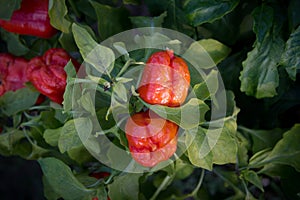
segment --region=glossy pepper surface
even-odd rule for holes
[[[66,84],[66,73],[63,69],[70,59],[74,66],[78,69],[80,64],[76,60],[72,59],[69,55],[64,49],[58,48],[52,48],[45,52],[43,56],[36,57],[30,60],[28,64],[27,71],[27,75],[29,80],[40,93],[46,96],[56,103],[61,104],[63,101],[63,95],[65,90]]]
[[[146,102],[150,104],[158,104],[167,106],[172,107],[180,106],[185,100],[187,95],[190,83],[190,75],[188,67],[186,63],[182,58],[175,56],[172,50],[165,50],[167,51],[162,51],[152,54],[148,60],[143,72],[141,80],[139,84],[138,91],[142,99]]]
[[[144,166],[148,167],[152,167],[162,161],[169,159],[173,155],[176,150],[177,146],[177,137],[178,125],[170,121],[166,120],[162,118],[156,114],[150,111],[147,111],[134,114],[128,119],[125,128],[126,136],[128,141],[129,147],[131,154],[135,161]]]
[[[24,83],[28,81],[26,74],[27,65],[28,61],[20,57],[16,57],[8,53],[0,53],[0,97],[8,91],[16,91],[16,90],[24,87]]]
[[[10,20],[6,20],[0,19],[0,26],[6,30],[10,32],[16,33],[18,34],[35,36],[43,38],[49,38],[53,36],[57,31],[56,29],[52,27],[50,23],[50,19],[48,14],[49,0],[22,0],[20,9],[14,11],[12,15]]]

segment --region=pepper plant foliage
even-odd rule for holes
[[[49,13],[52,26],[60,31],[50,39],[18,35],[0,29],[1,39],[0,47],[2,52],[6,52],[29,59],[42,54],[51,47],[62,47],[80,62],[85,61],[86,79],[76,79],[76,72],[70,61],[66,66],[67,80],[63,106],[46,100],[42,105],[35,105],[38,94],[29,83],[25,88],[0,96],[0,124],[3,129],[0,135],[0,154],[6,156],[16,155],[28,160],[37,160],[43,172],[44,195],[48,199],[107,199],[107,195],[112,199],[195,199],[269,199],[277,197],[281,199],[299,199],[300,157],[300,96],[299,92],[300,48],[300,4],[298,0],[281,1],[277,0],[259,1],[243,0],[215,1],[197,0],[143,0],[128,0],[118,1],[94,0],[90,1],[50,0]],[[171,108],[158,105],[150,105],[140,99],[134,91],[136,86],[133,79],[123,76],[128,70],[142,68],[143,64],[156,49],[142,49],[129,52],[125,43],[115,43],[110,47],[100,45],[102,41],[120,32],[139,27],[163,27],[178,31],[192,38],[196,41],[183,51],[183,44],[161,34],[154,34],[150,36],[136,37],[136,43],[154,42],[159,46],[177,50],[207,71],[207,76],[200,76],[191,69],[191,89],[196,96],[188,99],[181,107]],[[182,133],[178,139],[178,151],[184,151],[175,160],[164,168],[143,173],[129,173],[113,169],[94,158],[86,148],[77,132],[78,128],[88,136],[95,137],[87,143],[94,153],[102,151],[96,139],[102,134],[118,147],[128,152],[126,137],[113,117],[112,109],[121,114],[127,111],[134,113],[144,108],[148,108],[179,125]],[[220,73],[226,90],[226,115],[209,121],[212,106],[218,107],[223,105],[214,105],[222,85],[217,73]],[[14,10],[18,9],[21,0],[6,0],[1,2],[1,18],[8,20]],[[97,85],[94,98],[85,90],[77,90],[78,83],[83,84],[93,83]],[[210,63],[202,63],[206,53],[194,47],[199,43],[213,59],[219,71]],[[106,156],[112,162],[123,162],[113,157],[114,149],[108,148],[100,154]],[[101,171],[109,172],[111,176],[97,180],[89,174]],[[199,109],[200,116],[190,116],[186,119],[181,118],[181,113],[193,113],[194,109]],[[96,133],[95,117],[103,130]],[[223,121],[223,127],[213,127],[219,121]],[[73,107],[80,108],[82,112],[77,114]],[[124,55],[117,59],[116,52]],[[208,84],[215,86],[208,90]],[[130,102],[129,107],[124,106],[126,102]],[[90,56],[92,49],[95,56]],[[216,132],[219,137],[216,141]]]

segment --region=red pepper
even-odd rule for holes
[[[135,161],[144,166],[148,167],[152,167],[162,161],[169,159],[173,155],[176,150],[177,146],[177,137],[178,125],[170,121],[164,119],[160,117],[156,114],[150,111],[143,112],[137,113],[130,117],[127,122],[125,128],[126,136],[128,141],[129,147],[131,154]]]
[[[104,178],[110,176],[110,173],[106,172],[94,172],[89,175],[89,176],[93,177],[97,179]]]
[[[88,175],[97,179],[104,178],[110,176],[110,173],[106,172],[94,172]],[[93,197],[92,200],[98,200],[98,197]],[[109,196],[108,198],[107,196],[107,200],[110,200]]]
[[[25,87],[24,83],[28,81],[26,74],[27,63],[29,63],[25,59],[18,57],[16,57],[10,54],[6,53],[1,53],[0,56],[0,97],[8,91],[15,91],[18,89]]]
[[[0,19],[0,26],[6,30],[10,32],[16,33],[18,34],[35,36],[43,38],[49,38],[53,36],[57,31],[56,29],[52,27],[50,23],[50,19],[48,14],[49,0],[22,0],[20,9],[14,11],[12,15],[10,20],[6,20]]]
[[[71,58],[67,52],[63,49],[59,48],[52,48],[45,52],[43,56],[33,58],[29,61],[27,69],[27,75],[29,79],[36,89],[42,94],[48,97],[53,101],[60,104],[63,102],[63,95],[65,90],[66,84],[66,73],[63,69],[70,59],[76,68],[79,68],[80,64],[76,60]]]
[[[167,106],[171,107],[180,106],[185,100],[188,92],[190,81],[190,74],[187,65],[183,59],[175,56],[172,50],[167,50],[154,53],[148,60],[143,72],[143,74],[139,86],[138,91],[142,99],[146,102],[150,104],[158,104]]]

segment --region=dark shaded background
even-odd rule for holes
[[[42,173],[38,163],[35,161],[30,161],[22,159],[18,157],[6,157],[0,156],[0,200],[41,200],[45,199],[43,194],[42,177]]]

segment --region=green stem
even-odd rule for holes
[[[168,183],[171,178],[171,177],[167,175],[164,179],[163,181],[159,187],[154,194],[150,199],[151,200],[155,200],[159,194],[165,187]]]
[[[205,171],[206,170],[202,169],[200,177],[197,185],[193,191],[189,194],[186,195],[182,197],[179,198],[182,199],[186,199],[190,197],[194,197],[195,199],[197,198],[197,194],[200,189],[204,179]]]

